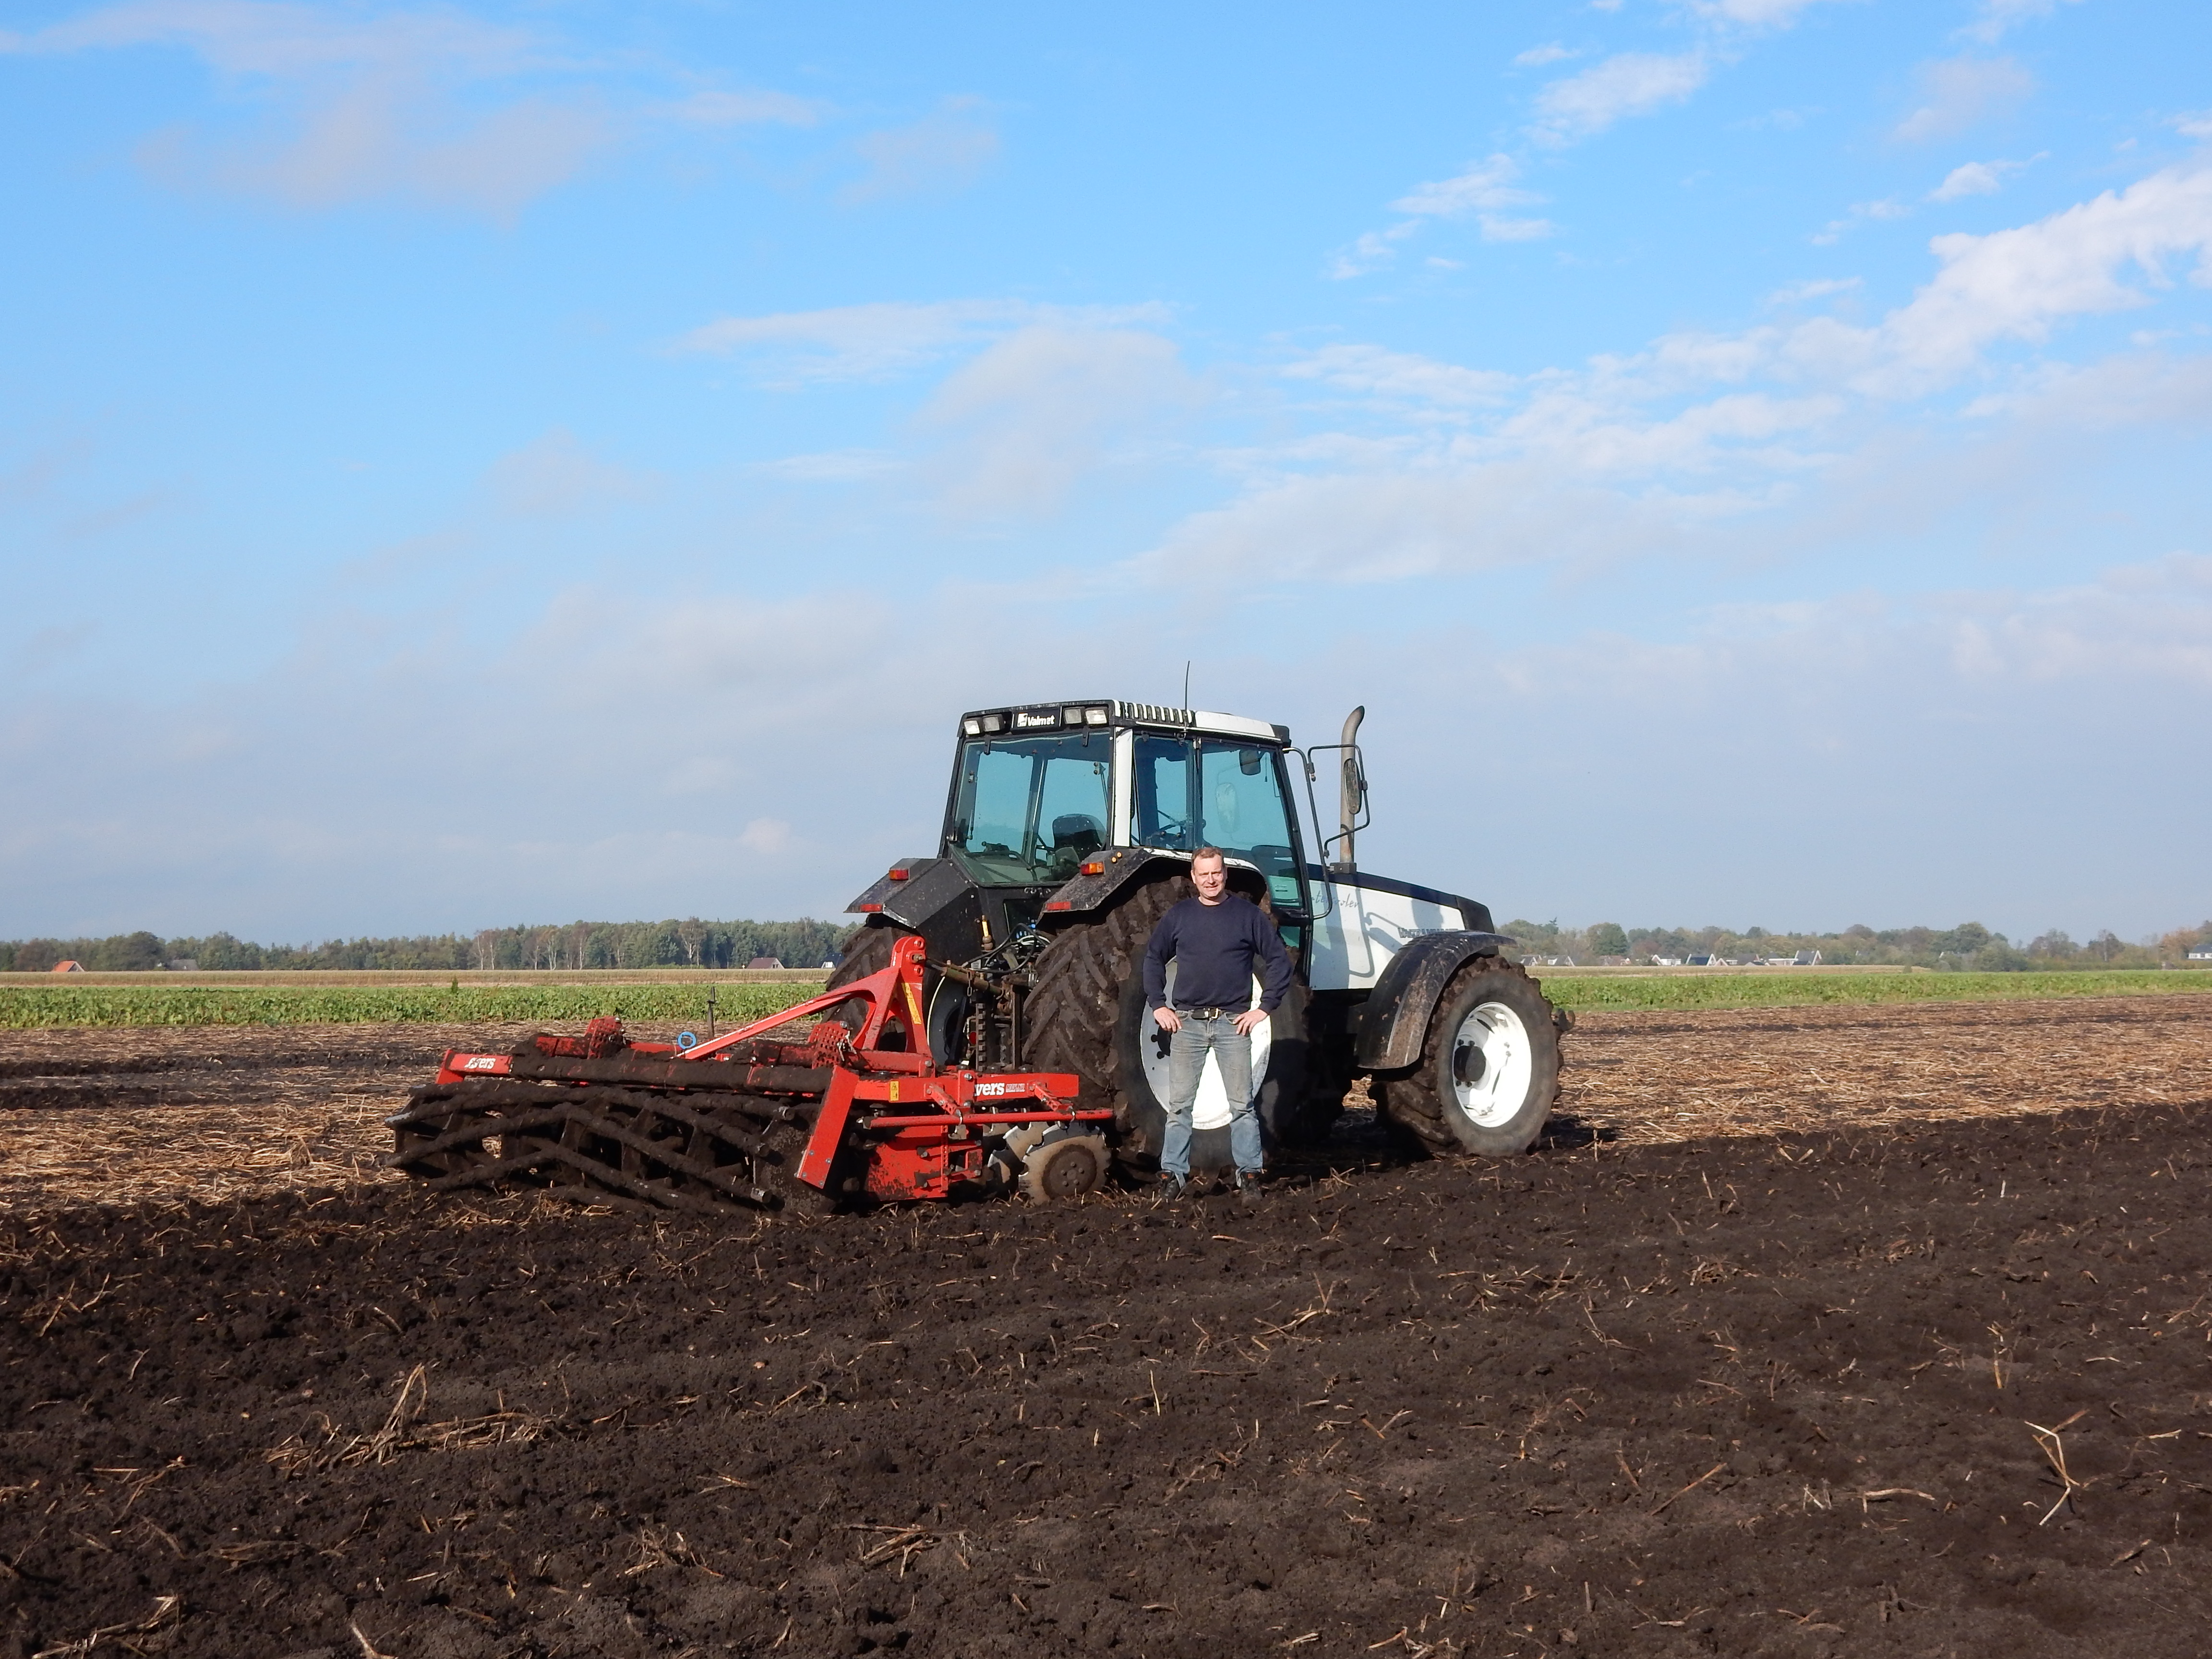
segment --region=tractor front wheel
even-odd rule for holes
[[[1470,961],[1448,984],[1433,1013],[1419,1063],[1409,1071],[1376,1079],[1380,1111],[1398,1131],[1431,1155],[1512,1156],[1528,1150],[1540,1136],[1557,1094],[1561,1060],[1553,1008],[1535,982],[1516,966],[1493,957]]]

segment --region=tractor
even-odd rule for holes
[[[961,716],[942,834],[933,854],[897,860],[848,908],[865,919],[820,997],[695,1048],[630,1042],[611,1019],[574,1039],[540,1035],[509,1055],[454,1052],[396,1117],[393,1164],[446,1187],[533,1184],[580,1198],[657,1207],[800,1206],[931,1197],[1017,1184],[1036,1199],[1080,1196],[1119,1167],[1139,1175],[1156,1169],[1166,1120],[1167,1040],[1147,1013],[1140,962],[1152,927],[1192,888],[1188,866],[1201,846],[1223,852],[1231,889],[1268,914],[1297,967],[1292,992],[1253,1035],[1253,1100],[1270,1151],[1325,1139],[1356,1079],[1365,1077],[1379,1117],[1406,1147],[1429,1157],[1512,1156],[1535,1143],[1557,1092],[1565,1017],[1506,954],[1488,909],[1474,899],[1359,869],[1354,846],[1370,817],[1356,708],[1334,744],[1296,748],[1285,726],[1224,714],[1104,699],[976,709]],[[1231,1104],[1210,1060],[1194,1111],[1193,1172],[1228,1168]],[[1324,836],[1312,791],[1326,765],[1337,774],[1339,825]]]

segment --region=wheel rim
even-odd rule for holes
[[[1044,1173],[1043,1185],[1051,1197],[1062,1200],[1082,1197],[1097,1187],[1099,1173],[1095,1158],[1087,1147],[1070,1146],[1054,1152]]]
[[[1232,1118],[1231,1105],[1221,1079],[1218,1057],[1208,1054],[1193,1108],[1194,1132],[1227,1127]],[[1139,1042],[1146,1078],[1164,1112],[1170,1102],[1170,1064],[1152,1033],[1156,1028],[1149,1012],[1142,1016],[1145,1028]],[[1249,1036],[1252,1090],[1255,1097],[1267,1074],[1272,1042],[1271,1022],[1262,1022]],[[1165,989],[1171,1001],[1179,963],[1170,960],[1166,969]],[[1257,1006],[1264,988],[1256,975],[1253,981],[1254,1006]]]
[[[1511,1121],[1526,1101],[1534,1075],[1534,1048],[1522,1019],[1511,1007],[1501,1002],[1483,1002],[1470,1011],[1455,1034],[1449,1074],[1458,1108],[1478,1127],[1493,1129]]]

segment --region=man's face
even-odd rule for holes
[[[1191,877],[1201,902],[1212,903],[1219,902],[1225,888],[1225,868],[1224,861],[1218,858],[1195,860],[1191,869]]]

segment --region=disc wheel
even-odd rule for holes
[[[1025,1197],[1036,1203],[1074,1201],[1097,1189],[1103,1182],[1109,1158],[1103,1137],[1085,1135],[1046,1141],[1036,1148],[1024,1161],[1019,1185]]]
[[[1142,954],[1160,917],[1194,890],[1180,873],[1140,887],[1099,920],[1065,928],[1042,957],[1026,1006],[1028,1030],[1024,1063],[1033,1070],[1071,1072],[1080,1079],[1079,1104],[1115,1111],[1115,1157],[1136,1169],[1156,1170],[1166,1122],[1164,1068],[1147,1063],[1146,1043],[1156,1044],[1158,1029],[1144,1003]],[[1304,987],[1297,984],[1270,1023],[1267,1066],[1256,1091],[1264,1144],[1271,1148],[1283,1139],[1304,1098],[1305,1081]],[[1226,1119],[1218,1127],[1194,1128],[1191,1156],[1194,1172],[1233,1168]]]
[[[1504,1157],[1528,1151],[1541,1133],[1558,1091],[1560,1059],[1553,1010],[1536,983],[1518,966],[1491,956],[1466,963],[1448,984],[1432,1015],[1418,1066],[1375,1079],[1380,1111],[1401,1136],[1431,1155]]]

